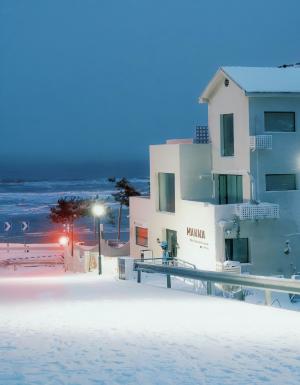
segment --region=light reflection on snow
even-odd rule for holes
[[[299,323],[300,313],[258,306],[225,299],[207,297],[188,293],[92,275],[60,275],[40,277],[10,277],[0,281],[0,340],[5,356],[0,362],[0,384],[5,379],[6,369],[13,363],[13,372],[26,379],[39,385],[50,383],[53,376],[61,380],[56,384],[78,384],[83,385],[95,383],[116,384],[178,384],[182,385],[201,384],[263,384],[267,382],[274,384],[297,384],[300,373],[300,358],[298,352],[300,337]]]

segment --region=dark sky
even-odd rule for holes
[[[0,0],[0,177],[92,176],[112,174],[147,175],[148,145],[163,142],[166,138],[191,137],[196,124],[207,123],[206,108],[197,103],[198,95],[220,65],[245,65],[270,66],[300,61],[299,43],[300,39],[300,0],[211,0],[207,1],[197,0]]]

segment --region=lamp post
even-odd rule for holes
[[[95,203],[92,208],[92,212],[96,220],[98,235],[98,274],[101,275],[102,273],[101,251],[101,227],[100,221],[101,215],[102,217],[105,212],[105,210],[104,206],[98,203]]]
[[[68,246],[69,242],[69,238],[66,236],[62,236],[59,238],[59,242],[60,246],[64,247]]]

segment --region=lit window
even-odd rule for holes
[[[172,173],[160,173],[158,174],[159,196],[159,211],[171,212],[175,212],[175,175]]]
[[[266,177],[266,191],[280,191],[295,190],[297,189],[296,182],[296,175],[294,174],[267,174]]]
[[[234,123],[233,114],[224,114],[220,116],[221,139],[221,155],[224,156],[233,156],[234,154]]]
[[[276,132],[295,132],[295,112],[265,112],[264,115],[265,127],[265,131]]]
[[[241,263],[249,263],[249,253],[248,238],[239,238],[235,239],[225,239],[225,250],[226,260],[235,261],[237,261]]]
[[[144,247],[148,247],[148,230],[147,228],[139,227],[138,226],[134,229],[136,229],[136,245],[142,246]]]

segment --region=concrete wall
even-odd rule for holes
[[[200,268],[214,270],[216,265],[215,230],[215,206],[208,203],[181,200],[178,202],[176,212],[168,214],[149,210],[149,204],[150,200],[146,201],[138,198],[131,198],[131,217],[133,218],[130,225],[131,245],[131,256],[136,257],[140,257],[140,253],[142,249],[150,249],[153,253],[153,257],[160,257],[162,252],[159,244],[157,238],[161,241],[166,240],[166,229],[177,231],[177,243],[178,241],[177,257],[194,264]],[[135,228],[138,224],[149,229],[148,235],[149,239],[148,247],[143,247],[135,245]],[[203,230],[205,236],[202,238],[188,234],[187,228]]]
[[[250,181],[247,173],[250,171],[249,133],[249,116],[248,99],[243,91],[231,80],[227,88],[222,81],[211,98],[208,104],[208,122],[212,145],[212,166],[214,174],[236,174],[243,175],[243,185],[244,201],[250,200]],[[234,113],[234,156],[221,156],[220,114]]]
[[[151,237],[151,243],[153,242],[151,223],[151,219],[153,215],[154,211],[154,206],[152,200],[146,198],[140,197],[131,197],[130,200],[130,255],[136,257],[140,257],[141,251],[148,248],[142,246],[136,245],[136,238],[135,227],[137,226],[150,229],[148,231],[148,236]]]
[[[291,264],[300,266],[300,181],[300,97],[249,97],[249,118],[251,135],[272,135],[272,150],[257,150],[251,153],[251,172],[254,177],[257,200],[279,204],[280,208],[280,219],[272,221],[264,221],[245,225],[244,228],[251,234],[252,240],[251,252],[255,268],[266,272],[270,270],[288,275],[291,271]],[[264,132],[264,111],[294,111],[296,118],[296,131],[288,133],[273,132]],[[277,192],[266,191],[265,175],[273,173],[296,173],[298,190]],[[291,252],[288,256],[283,252],[286,240],[290,240]]]
[[[190,199],[211,199],[212,191],[212,183],[210,175],[211,164],[210,157],[210,145],[184,144],[150,146],[150,171],[151,197],[147,199],[139,197],[130,198],[130,248],[131,256],[139,257],[142,249],[150,249],[155,257],[161,257],[161,249],[157,239],[166,240],[166,229],[177,231],[177,240],[179,247],[177,251],[177,256],[204,269],[215,269],[215,247],[214,206],[207,203],[186,200]],[[169,172],[175,174],[175,213],[163,212],[158,211],[158,172]],[[135,245],[135,226],[148,227],[149,247],[143,247]],[[199,229],[205,232],[205,240],[187,234],[187,228]]]
[[[213,194],[213,187],[211,171],[212,167],[211,160],[211,144],[193,144],[191,145],[181,145],[179,149],[180,151],[180,182],[181,198],[185,200],[206,201],[211,201]]]

